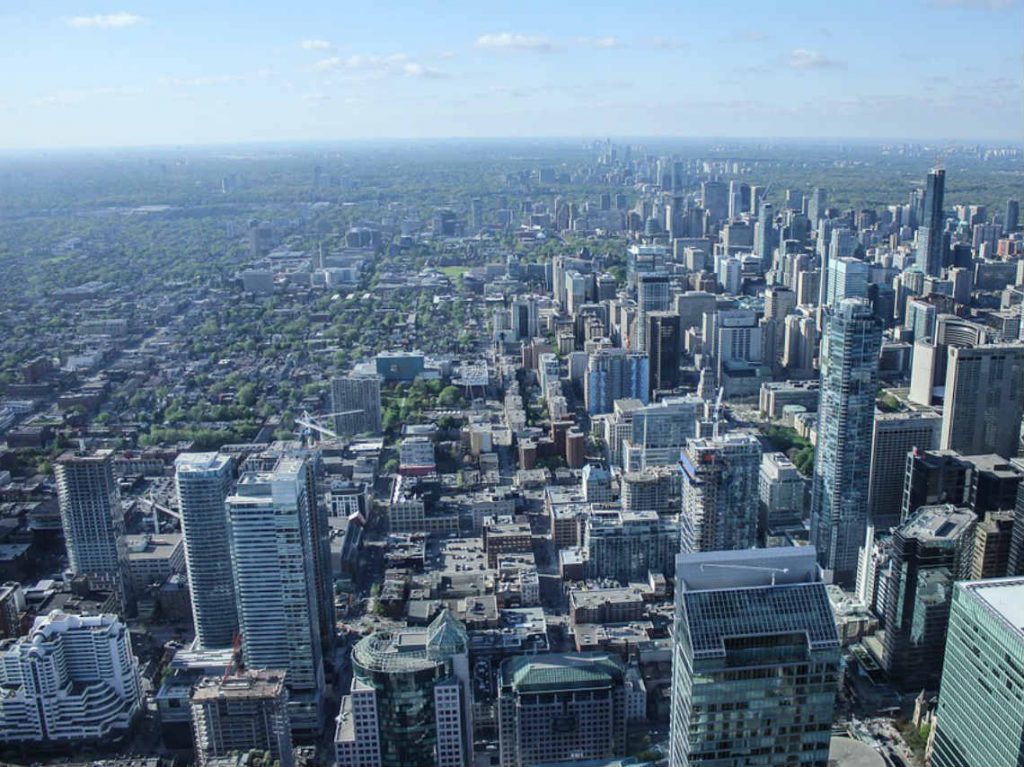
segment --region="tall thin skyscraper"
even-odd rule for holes
[[[918,264],[928,275],[940,276],[943,268],[944,192],[945,171],[941,168],[936,168],[929,171],[922,206],[922,218],[918,231]]]
[[[864,540],[867,526],[869,499],[869,472],[882,331],[868,301],[861,299],[844,299],[827,312],[821,354],[821,381],[817,426],[816,456],[812,486],[811,542],[817,549],[820,566],[833,572],[835,581],[841,585],[852,586],[856,577],[858,551]]]
[[[752,548],[757,544],[757,523],[759,495],[759,477],[762,452],[760,442],[750,434],[730,434],[722,436],[689,440],[680,460],[683,477],[683,511],[680,522],[682,551],[708,551]]]
[[[811,547],[751,550],[678,555],[676,566],[676,597],[673,645],[669,764],[683,766],[748,767],[752,765],[827,765],[835,699],[842,673],[840,644],[826,587]]]
[[[651,312],[669,310],[670,290],[668,274],[660,272],[650,272],[637,275],[637,342],[634,351],[649,352],[649,344],[647,338],[647,315]]]
[[[1008,234],[1015,231],[1019,227],[1020,211],[1020,201],[1012,198],[1007,200],[1004,225],[1004,231]]]
[[[646,339],[648,347],[650,371],[650,385],[651,391],[674,389],[680,383],[680,363],[682,351],[682,334],[679,315],[673,312],[658,311],[647,313]]]
[[[213,453],[184,453],[175,460],[175,476],[196,638],[203,649],[231,647],[238,628],[238,623],[231,567],[225,503],[233,477],[233,460],[230,456]]]
[[[57,459],[55,469],[58,499],[64,536],[72,572],[77,575],[86,575],[115,589],[123,601],[127,601],[127,551],[124,540],[124,520],[112,467],[113,450],[98,450],[94,452],[66,452]]]
[[[813,227],[817,226],[817,222],[825,216],[827,203],[827,191],[819,187],[814,187],[811,192],[808,203],[808,217]]]
[[[247,668],[268,668],[286,671],[292,734],[308,737],[318,735],[321,721],[324,676],[318,620],[313,548],[308,517],[306,461],[300,456],[284,455],[271,472],[246,472],[239,480],[235,494],[227,498],[229,539],[244,662]]]

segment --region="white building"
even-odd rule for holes
[[[114,739],[128,731],[142,703],[142,693],[136,660],[132,653],[128,629],[115,615],[81,617],[55,612],[37,619],[30,633],[0,652],[0,743],[65,743]]]
[[[405,473],[419,474],[432,472],[436,467],[433,442],[426,436],[412,436],[402,440],[399,450],[400,464],[400,472]]]
[[[287,455],[280,458],[273,471],[245,473],[239,480],[235,494],[226,500],[231,560],[238,610],[239,632],[243,638],[243,658],[247,668],[271,668],[285,671],[290,700],[289,711],[293,732],[319,732],[324,681],[311,524],[306,496],[307,478],[305,459]]]
[[[224,502],[232,479],[234,462],[230,456],[213,453],[183,453],[175,460],[175,476],[195,631],[199,646],[206,649],[231,647],[238,625]]]
[[[105,582],[123,595],[127,586],[127,552],[124,539],[124,518],[112,469],[113,451],[100,450],[92,453],[68,452],[58,458],[55,466],[56,484],[62,524],[71,569],[76,575],[83,574]]]

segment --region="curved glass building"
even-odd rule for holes
[[[352,651],[353,679],[351,691],[342,702],[336,738],[337,760],[339,767],[371,765],[394,767],[417,764],[436,764],[442,767],[464,767],[472,762],[471,688],[469,674],[467,634],[461,624],[445,609],[428,627],[376,632],[360,641]]]

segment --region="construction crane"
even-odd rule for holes
[[[226,681],[229,677],[244,670],[241,648],[242,644],[242,635],[236,632],[233,637],[232,646],[232,653],[231,660],[226,667],[222,678],[222,682]]]
[[[355,409],[330,413],[315,417],[311,415],[308,411],[304,411],[300,416],[295,419],[295,423],[303,428],[300,434],[304,441],[313,432],[333,438],[338,438],[339,435],[332,429],[322,424],[321,420],[334,417],[349,415],[353,415],[365,412],[364,409]]]
[[[719,426],[722,401],[724,393],[724,386],[719,388],[712,414],[713,439],[717,440],[719,436]]]

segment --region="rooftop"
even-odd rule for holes
[[[965,591],[981,601],[1004,621],[1018,637],[1024,639],[1024,578],[1020,577],[1004,578],[970,582],[959,584]]]
[[[193,702],[201,703],[219,700],[236,700],[275,699],[282,695],[284,689],[285,671],[259,669],[225,677],[210,676],[202,679],[195,687],[191,698]]]
[[[970,509],[958,508],[951,504],[922,507],[899,528],[899,533],[906,538],[914,538],[920,541],[936,542],[947,541],[955,542],[965,531],[977,521],[977,517]]]
[[[602,653],[555,653],[510,658],[501,664],[502,684],[514,686],[518,692],[536,692],[569,689],[576,690],[607,687],[623,676],[624,671],[620,662],[615,656]]]

